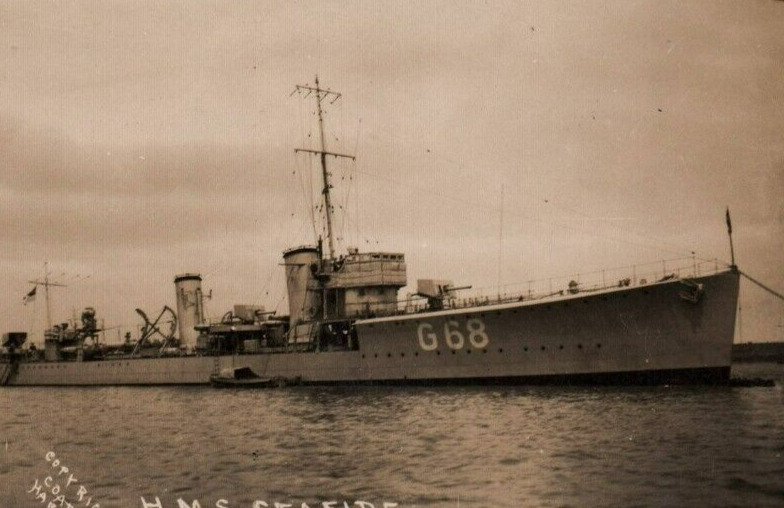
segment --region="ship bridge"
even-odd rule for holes
[[[286,268],[290,318],[292,324],[324,319],[340,319],[348,317],[369,317],[397,312],[397,294],[399,289],[407,284],[406,269],[404,254],[393,252],[369,252],[361,253],[355,248],[348,249],[348,254],[332,259],[322,259],[320,247],[303,246],[284,251],[284,264]]]
[[[342,256],[331,263],[325,263],[324,269],[320,275],[324,280],[324,304],[325,318],[368,316],[393,313],[397,310],[397,291],[407,284],[406,269],[404,254],[389,252],[373,252],[359,253],[357,249],[349,249],[348,256]]]

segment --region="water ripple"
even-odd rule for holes
[[[784,503],[784,392],[779,388],[739,389],[671,387],[642,388],[528,387],[477,388],[299,387],[278,390],[226,391],[186,387],[17,388],[0,392],[0,506],[25,506],[32,481],[51,473],[44,455],[52,449],[104,506],[138,506],[138,496],[155,497],[176,507],[176,498],[199,499],[202,506],[212,506],[219,497],[231,500],[230,506],[251,506],[255,499],[284,502],[341,500],[394,501],[403,506],[513,506],[586,506],[701,505],[712,499],[728,505],[772,506]],[[771,375],[784,380],[784,366],[762,366]]]

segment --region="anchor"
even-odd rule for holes
[[[691,303],[696,304],[700,301],[704,293],[704,285],[689,279],[684,279],[679,282],[685,286],[685,290],[678,293],[680,298]]]

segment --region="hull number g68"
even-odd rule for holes
[[[426,322],[420,323],[417,329],[417,335],[419,346],[425,351],[432,351],[437,349],[441,340],[451,349],[458,350],[466,346],[466,343],[475,348],[484,348],[489,344],[490,339],[485,330],[485,324],[481,319],[477,318],[467,320],[464,327],[456,320],[448,320],[444,323],[442,336],[440,335],[432,324]]]

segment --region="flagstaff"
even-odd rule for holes
[[[731,265],[730,265],[732,269],[737,269],[737,266],[735,262],[734,247],[732,237],[732,226],[729,208],[727,206],[726,213],[726,222],[727,226],[730,245],[731,255]]]

